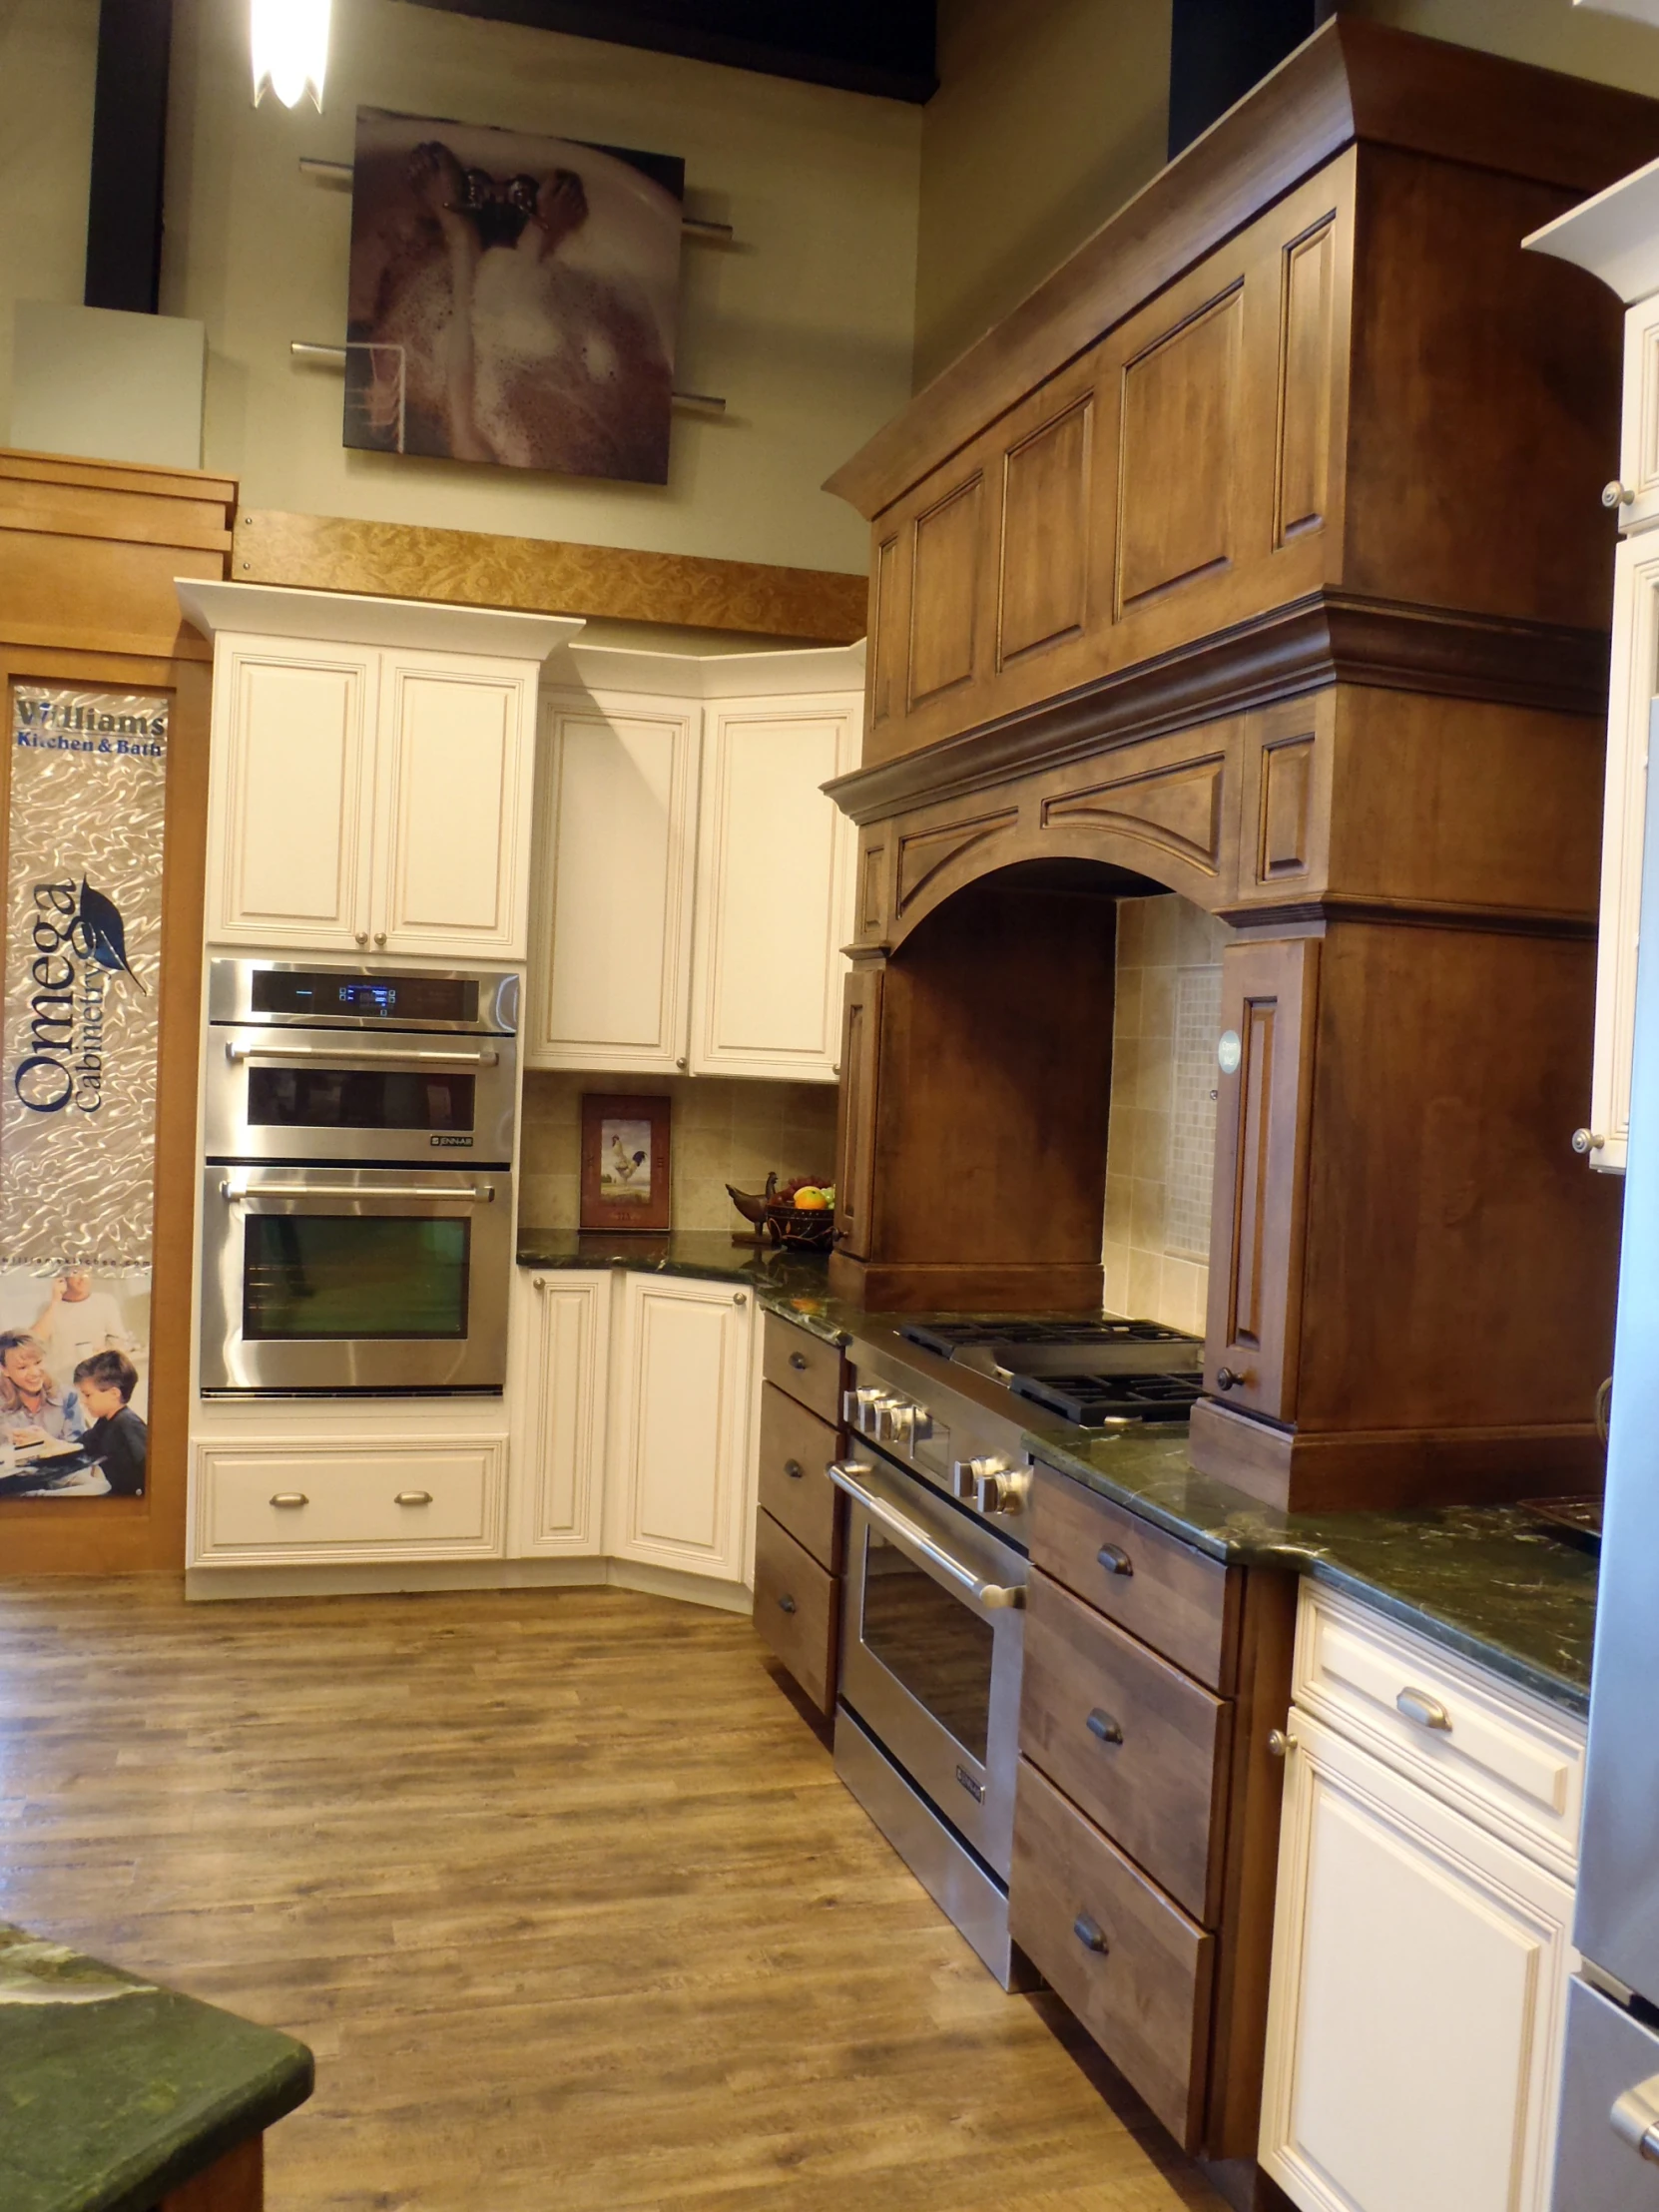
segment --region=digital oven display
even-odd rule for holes
[[[339,972],[256,969],[252,977],[252,1011],[256,1014],[302,1015],[471,1024],[477,1021],[479,985],[475,979],[422,975],[358,975]]]

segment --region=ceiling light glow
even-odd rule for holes
[[[322,107],[329,38],[330,0],[252,0],[251,30],[255,105],[259,106],[268,88],[289,109],[295,107],[307,91],[319,113]]]

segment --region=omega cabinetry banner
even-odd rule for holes
[[[10,701],[4,997],[0,1020],[0,1496],[140,1494],[146,1477],[144,1408],[153,1221],[159,982],[169,697],[97,693],[15,684]]]

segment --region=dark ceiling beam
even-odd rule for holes
[[[1172,160],[1260,82],[1336,10],[1336,0],[1173,0],[1168,155]]]
[[[506,21],[915,103],[924,103],[936,89],[934,0],[415,0],[419,4],[489,20]]]
[[[173,0],[101,0],[84,293],[86,305],[151,313],[158,310],[162,250],[164,173]]]

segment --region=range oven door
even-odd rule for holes
[[[1025,1555],[943,1500],[926,1484],[872,1452],[868,1460],[831,1465],[830,1475],[849,1498],[840,1691],[842,1700],[934,1806],[1006,1885],[1010,1868],[1027,1559]]]
[[[201,1386],[206,1393],[499,1392],[504,1385],[514,1207],[510,1173],[211,1166],[204,1173]]]
[[[516,1038],[345,1033],[248,1025],[209,1028],[203,1150],[209,1159],[247,1161],[408,1162],[426,1168],[448,1156],[502,1164],[513,1158]]]

